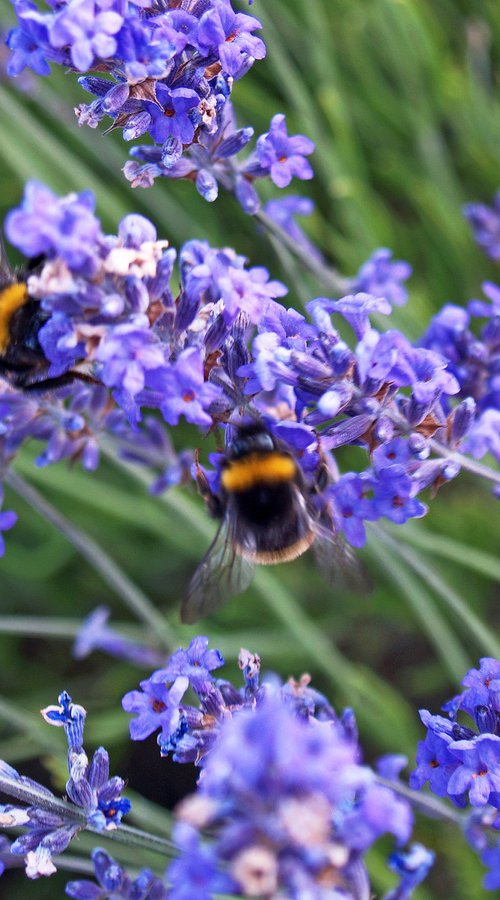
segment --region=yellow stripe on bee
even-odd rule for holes
[[[296,464],[290,456],[276,452],[261,455],[256,453],[238,460],[230,461],[227,468],[223,471],[221,479],[224,489],[230,493],[246,491],[258,484],[267,483],[287,482],[293,479],[296,473]]]
[[[0,290],[0,355],[4,355],[8,348],[10,336],[10,322],[13,315],[16,311],[26,303],[27,297],[27,291],[26,284],[18,282],[14,282]]]

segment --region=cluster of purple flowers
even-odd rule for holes
[[[31,0],[13,0],[19,26],[11,31],[7,43],[13,52],[8,73],[15,76],[28,66],[42,76],[50,73],[50,62],[81,72],[97,71],[108,77],[83,77],[82,82],[98,99],[89,106],[82,106],[78,111],[79,118],[94,127],[105,115],[113,119],[113,127],[123,127],[126,140],[148,133],[160,144],[186,145],[191,144],[200,130],[210,132],[217,129],[217,115],[230,93],[233,81],[246,73],[255,60],[265,57],[265,44],[253,33],[262,26],[254,17],[234,11],[229,0],[169,0],[149,3],[124,0],[67,0],[51,3],[51,12],[40,12]]]
[[[466,204],[463,211],[473,230],[474,236],[478,244],[490,258],[496,261],[500,261],[500,190],[493,199],[493,206],[481,203],[472,203]]]
[[[47,361],[48,378],[84,369],[98,384],[75,383],[53,394],[21,393],[2,380],[0,400],[0,452],[4,469],[27,437],[36,437],[47,444],[39,462],[43,465],[64,457],[81,458],[87,468],[96,468],[101,434],[111,434],[124,454],[156,470],[158,490],[189,478],[190,452],[176,456],[160,420],[142,419],[142,408],[159,409],[166,424],[174,427],[182,418],[204,429],[223,427],[228,442],[239,422],[260,416],[297,457],[306,477],[312,480],[327,459],[332,478],[319,501],[329,508],[335,525],[355,547],[365,543],[365,522],[385,517],[397,523],[426,514],[426,507],[416,495],[429,486],[435,489],[458,473],[455,462],[432,454],[431,437],[436,437],[445,451],[456,447],[475,428],[480,428],[496,397],[489,380],[476,377],[472,386],[443,340],[438,347],[430,329],[423,346],[415,347],[397,330],[379,331],[369,317],[391,315],[392,305],[406,302],[409,265],[392,259],[389,250],[378,250],[351,281],[351,293],[340,299],[320,297],[306,305],[311,319],[277,302],[287,290],[262,267],[248,267],[246,259],[227,247],[218,251],[202,241],[188,241],[178,254],[180,289],[174,293],[171,287],[176,252],[159,239],[150,220],[131,214],[120,223],[117,235],[103,235],[90,193],[58,198],[42,184],[30,182],[22,206],[8,214],[5,230],[10,241],[29,257],[44,260],[28,279],[29,295],[39,301],[47,319],[36,335]],[[339,474],[331,452],[347,445],[362,446],[370,456],[366,470]],[[346,321],[355,335],[353,347],[340,335]]]
[[[121,898],[125,900],[165,900],[169,895],[164,879],[158,877],[149,869],[143,868],[135,879],[129,877],[125,869],[102,848],[95,848],[91,854],[97,883],[84,879],[69,882],[66,886],[65,893],[76,900],[117,900]]]
[[[136,714],[130,725],[131,739],[142,740],[157,730],[161,755],[171,753],[176,762],[195,762],[203,771],[196,793],[179,804],[173,837],[181,852],[168,869],[172,898],[211,897],[217,892],[249,896],[299,896],[362,898],[371,896],[368,879],[362,855],[383,833],[392,833],[400,845],[407,842],[412,830],[412,814],[408,803],[377,782],[374,772],[362,764],[353,712],[347,709],[340,719],[324,696],[310,686],[309,675],[283,684],[274,675],[260,681],[260,658],[243,649],[238,662],[245,682],[241,688],[211,674],[225,663],[219,652],[208,648],[208,638],[196,637],[186,650],[177,650],[163,667],[141,683],[141,691],[130,691],[123,699],[124,710]],[[432,856],[423,850],[418,884],[432,863]],[[198,706],[184,702],[188,688],[197,698]],[[403,873],[403,853],[398,864],[403,879],[409,879],[409,868]],[[206,828],[212,840],[205,840],[202,833]],[[415,880],[415,865],[410,873]]]
[[[225,662],[204,636],[194,638],[186,649],[180,648],[136,690],[122,698],[125,710],[136,715],[130,722],[131,739],[142,740],[157,730],[161,755],[171,754],[176,762],[194,762],[201,770],[196,792],[183,799],[176,809],[171,848],[175,855],[163,876],[145,867],[133,877],[103,849],[97,847],[92,854],[97,883],[84,879],[69,882],[65,892],[76,900],[145,897],[175,900],[209,900],[217,893],[241,896],[308,896],[334,900],[369,900],[371,890],[364,855],[379,838],[390,833],[398,845],[387,861],[401,882],[386,895],[384,900],[406,900],[427,875],[435,855],[418,843],[405,848],[414,825],[408,792],[398,779],[407,759],[400,756],[382,757],[376,771],[363,763],[354,714],[349,708],[338,717],[326,697],[311,687],[309,675],[284,683],[273,673],[261,680],[259,656],[241,649],[238,662],[244,678],[241,688],[214,674]],[[493,890],[500,886],[500,844],[491,841],[500,824],[500,662],[487,657],[463,679],[465,690],[444,707],[451,719],[420,713],[429,734],[419,746],[411,786],[419,789],[429,780],[432,791],[463,808],[468,795],[474,812],[461,822],[467,838],[489,868],[484,885]],[[123,779],[110,777],[107,753],[99,747],[90,763],[82,747],[85,712],[63,691],[56,704],[41,711],[47,723],[64,727],[68,742],[68,803],[59,802],[50,791],[1,762],[0,787],[24,803],[22,807],[8,804],[1,808],[1,826],[25,829],[12,844],[2,837],[0,847],[2,863],[8,866],[13,854],[25,856],[27,876],[34,878],[55,872],[53,856],[63,852],[78,832],[87,827],[105,833],[116,828],[131,806],[122,796]],[[101,609],[85,627],[84,644],[89,644],[89,631],[101,633],[101,643],[119,653],[119,638],[104,623]],[[473,718],[477,731],[456,721],[461,711]],[[130,659],[130,641],[124,642],[124,653]],[[198,705],[185,700],[190,690]],[[440,811],[429,806],[430,815]]]
[[[470,301],[466,309],[453,304],[447,304],[432,320],[421,341],[422,345],[447,357],[449,370],[456,378],[460,387],[459,397],[476,403],[475,419],[464,443],[464,449],[477,459],[489,453],[500,462],[500,287],[492,282],[485,282],[482,286],[487,301],[475,299]],[[500,214],[483,205],[471,205],[465,209],[473,224],[476,238],[492,257],[500,260]],[[489,232],[491,241],[487,243],[483,231],[479,228],[477,219],[481,220],[484,212],[485,219],[489,213],[496,223],[496,233]]]
[[[420,711],[421,719],[427,730],[426,739],[419,743],[416,770],[411,774],[410,785],[419,789],[427,782],[434,793],[441,797],[447,797],[460,807],[472,806],[475,814],[467,830],[468,837],[473,847],[480,852],[484,863],[492,867],[485,880],[485,886],[490,889],[500,888],[500,840],[492,847],[481,825],[500,830],[500,662],[492,658],[482,658],[479,669],[470,670],[462,682],[466,689],[442,707],[451,718],[431,714],[426,710]],[[464,725],[457,718],[462,713],[469,717]]]
[[[70,803],[60,803],[50,790],[18,772],[5,762],[0,761],[0,782],[2,791],[26,802],[23,806],[5,805],[0,807],[2,827],[27,829],[4,850],[4,854],[25,856],[26,873],[29,878],[51,875],[57,870],[52,857],[63,852],[82,829],[89,827],[101,832],[116,829],[120,824],[122,818],[131,808],[130,802],[121,796],[125,783],[119,776],[109,776],[109,756],[103,747],[97,748],[90,762],[83,748],[83,733],[86,713],[83,707],[73,703],[68,693],[64,692],[59,696],[57,705],[50,706],[41,711],[46,723],[64,728],[68,743],[68,766],[69,778],[65,786]]]
[[[126,141],[148,134],[154,143],[132,148],[134,159],[126,164],[124,173],[133,186],[150,187],[157,176],[190,179],[204,198],[212,202],[218,195],[219,185],[234,191],[244,209],[252,214],[260,205],[253,183],[256,178],[269,177],[279,187],[287,187],[293,176],[307,180],[314,174],[306,158],[314,149],[313,141],[302,135],[288,136],[284,114],[274,115],[268,132],[259,137],[254,151],[246,161],[238,164],[233,159],[250,141],[254,129],[236,127],[230,99],[233,82],[243,76],[256,60],[265,57],[265,44],[255,33],[262,25],[255,17],[233,10],[230,0],[157,0],[146,3],[123,0],[67,0],[50,3],[52,11],[42,12],[29,0],[12,0],[20,24],[9,33],[7,43],[12,52],[8,73],[15,76],[28,66],[40,75],[48,75],[51,62],[85,73],[79,83],[96,98],[91,104],[82,104],[75,110],[80,123],[95,128],[104,117],[112,118],[110,129],[121,128]]]

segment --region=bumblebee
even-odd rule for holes
[[[28,267],[17,272],[12,269],[0,236],[0,377],[5,377],[12,386],[26,392],[45,392],[64,386],[76,380],[92,383],[97,383],[95,379],[86,373],[73,370],[56,377],[48,377],[49,362],[46,358],[39,340],[39,331],[51,316],[41,308],[40,301],[30,296],[27,285],[27,279],[43,262],[43,256],[31,261]]]
[[[192,577],[181,610],[181,621],[191,624],[214,611],[231,596],[239,594],[251,583],[256,564],[269,565],[297,559],[311,546],[321,571],[329,582],[336,581],[339,573],[356,574],[356,566],[347,546],[338,534],[327,510],[319,510],[314,497],[328,485],[329,476],[326,464],[321,466],[316,483],[310,488],[299,464],[284,442],[278,439],[261,422],[239,426],[238,435],[228,448],[221,469],[219,491],[213,492],[202,469],[197,466],[197,484],[210,513],[222,521],[212,544]]]

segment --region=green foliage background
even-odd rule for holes
[[[500,8],[495,0],[310,0],[258,0],[250,11],[262,19],[269,56],[236,86],[233,96],[241,122],[263,132],[275,112],[286,111],[290,133],[305,132],[316,141],[314,182],[296,187],[314,198],[318,207],[307,228],[332,263],[349,276],[377,246],[388,246],[414,266],[409,305],[395,313],[395,325],[416,339],[433,313],[447,300],[462,303],[479,294],[481,281],[498,275],[476,247],[459,209],[471,199],[489,200],[499,184],[500,109],[496,68],[500,49]],[[187,488],[157,500],[148,496],[144,484],[107,458],[93,476],[61,464],[42,471],[34,466],[35,446],[21,456],[17,470],[106,551],[163,612],[178,645],[202,630],[228,659],[228,676],[238,677],[234,662],[241,645],[260,653],[265,667],[286,676],[307,671],[338,707],[351,704],[356,710],[368,761],[385,752],[405,752],[412,761],[421,733],[417,710],[424,705],[436,712],[479,656],[499,654],[494,614],[498,512],[488,486],[465,473],[436,497],[426,520],[372,534],[363,556],[375,588],[370,596],[332,595],[306,557],[273,571],[262,571],[249,591],[198,629],[178,625],[179,599],[214,530],[193,490]],[[188,789],[191,776],[157,759],[156,744],[131,746],[120,697],[148,674],[98,654],[78,664],[70,659],[71,636],[82,617],[103,602],[111,607],[113,619],[135,636],[145,635],[117,596],[59,533],[7,490],[6,508],[18,509],[21,521],[7,537],[8,551],[0,564],[0,756],[63,792],[65,762],[62,734],[41,724],[37,711],[65,688],[88,709],[87,749],[102,743],[110,750],[113,772],[124,774],[150,799],[135,804],[135,823],[165,831],[169,824],[164,808]],[[157,184],[151,191],[131,190],[120,172],[128,151],[120,136],[78,129],[71,108],[86,98],[73,76],[54,71],[50,78],[0,79],[0,213],[19,203],[24,180],[35,176],[60,192],[93,188],[105,228],[113,231],[122,215],[135,210],[150,216],[175,246],[192,237],[208,238],[213,245],[229,244],[288,283],[293,304],[325,292],[287,253],[273,245],[227,196],[208,206],[189,184]],[[418,822],[415,836],[438,851],[438,863],[418,898],[481,898],[482,865],[448,826]],[[2,880],[2,896],[62,897],[65,875],[28,885],[19,872]],[[382,848],[371,856],[374,888],[378,895],[391,883]],[[210,448],[194,431],[177,429],[175,441]],[[7,0],[0,0],[3,24],[13,21]],[[36,616],[50,625],[41,639]]]

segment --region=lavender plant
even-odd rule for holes
[[[134,742],[157,734],[160,755],[201,769],[196,791],[178,804],[169,839],[121,823],[131,809],[122,778],[110,776],[108,754],[101,746],[89,760],[83,748],[84,711],[65,691],[41,713],[49,724],[63,726],[68,740],[68,778],[64,800],[6,763],[0,763],[0,788],[20,804],[1,807],[0,824],[19,833],[13,842],[0,837],[0,866],[13,867],[21,856],[30,880],[65,868],[78,871],[65,893],[80,900],[115,898],[210,898],[218,895],[363,900],[373,895],[368,851],[386,855],[387,835],[396,846],[386,862],[400,881],[384,895],[387,900],[408,898],[429,873],[436,854],[412,838],[414,810],[458,828],[489,870],[483,884],[488,891],[499,887],[500,664],[490,655],[464,677],[465,691],[444,707],[450,718],[420,712],[429,734],[419,746],[409,788],[400,778],[407,761],[400,754],[383,757],[374,768],[363,762],[354,714],[349,708],[339,715],[306,675],[283,683],[277,675],[260,676],[260,657],[242,649],[238,659],[244,685],[215,676],[225,659],[200,636],[166,659],[158,646],[177,646],[177,632],[97,545],[43,500],[17,473],[24,446],[36,442],[39,468],[66,460],[94,473],[105,455],[146,478],[155,496],[197,480],[218,496],[227,453],[243,425],[258,421],[291,455],[331,536],[359,549],[371,539],[392,542],[388,527],[426,516],[430,499],[464,469],[499,488],[500,474],[481,459],[500,460],[499,348],[500,287],[488,280],[482,287],[486,300],[472,299],[466,309],[448,302],[414,341],[398,325],[398,309],[407,303],[411,266],[384,247],[375,251],[351,278],[336,273],[294,218],[314,210],[309,198],[290,195],[262,204],[254,183],[281,188],[312,178],[313,141],[304,134],[289,134],[285,116],[278,112],[250,151],[253,127],[238,124],[231,98],[233,87],[266,52],[259,19],[234,9],[229,0],[173,0],[142,2],[66,0],[42,11],[30,0],[13,0],[19,24],[8,34],[10,76],[28,69],[49,76],[51,63],[69,70],[96,99],[75,109],[79,124],[96,128],[107,117],[128,142],[148,135],[151,143],[133,148],[123,171],[130,185],[151,188],[157,179],[192,181],[204,200],[215,202],[222,187],[321,283],[321,294],[308,299],[302,312],[282,302],[289,289],[255,260],[197,238],[171,248],[147,216],[126,214],[113,235],[104,232],[91,191],[59,196],[39,180],[29,180],[22,203],[5,218],[5,237],[26,258],[23,274],[6,276],[0,288],[0,477],[69,538],[158,639],[136,641],[107,625],[108,611],[99,607],[80,630],[73,654],[80,660],[96,649],[155,671],[122,698]],[[493,205],[469,204],[464,211],[480,246],[493,261],[500,258],[498,196]],[[136,848],[133,866],[98,845],[91,853],[94,881],[75,838],[85,831]],[[38,359],[35,371],[12,362],[13,338],[29,303],[38,311],[30,324],[29,349]],[[0,510],[0,557],[5,552],[2,534],[16,525],[16,513]],[[489,644],[480,623],[469,614],[475,636]],[[427,781],[439,800],[420,790]],[[456,598],[444,588],[443,594],[456,610]]]
[[[11,212],[6,221],[6,237],[30,258],[43,258],[38,270],[28,277],[27,290],[45,314],[35,338],[45,357],[48,379],[83,370],[91,375],[96,385],[76,381],[54,394],[35,390],[19,391],[6,380],[2,381],[0,411],[3,474],[25,441],[33,437],[44,442],[38,465],[46,465],[64,458],[79,459],[87,470],[97,468],[101,441],[111,439],[120,454],[150,468],[156,475],[153,491],[190,479],[191,451],[174,454],[166,429],[183,419],[206,430],[222,430],[227,447],[239,423],[258,418],[290,448],[307,479],[319,481],[319,468],[327,462],[331,475],[317,501],[331,510],[331,526],[357,548],[365,544],[365,523],[383,518],[399,524],[428,512],[419,495],[430,486],[434,491],[457,475],[462,464],[477,471],[474,461],[454,452],[461,446],[476,456],[498,452],[498,396],[495,388],[498,348],[494,285],[485,285],[493,306],[472,300],[469,313],[446,305],[416,347],[398,329],[378,330],[370,318],[391,315],[393,305],[407,301],[408,264],[392,262],[388,251],[378,251],[351,281],[351,292],[338,300],[320,296],[307,304],[308,317],[277,302],[287,289],[262,267],[252,267],[231,248],[215,249],[200,241],[187,242],[178,252],[179,292],[171,286],[176,253],[158,238],[153,224],[142,216],[128,215],[120,224],[117,235],[104,235],[89,193],[58,198],[46,186],[30,182],[21,207]],[[331,451],[347,446],[360,446],[367,454],[364,469],[340,472]],[[219,455],[205,475],[216,486],[222,460]],[[475,316],[491,319],[476,336],[470,327]],[[342,321],[349,325],[354,338],[349,342],[341,336]],[[143,418],[143,409],[158,410],[161,418]],[[482,468],[481,473],[498,482],[496,473]]]
[[[118,840],[137,842],[173,859],[163,876],[147,868],[132,876],[101,847],[92,852],[96,881],[78,880],[67,883],[66,895],[82,900],[111,897],[210,898],[217,894],[240,896],[307,896],[359,900],[372,896],[364,854],[383,834],[392,833],[398,847],[388,862],[401,880],[385,897],[409,898],[434,862],[434,854],[415,842],[403,850],[412,835],[413,808],[457,825],[491,870],[485,877],[486,888],[498,887],[497,855],[499,755],[493,750],[498,730],[498,661],[485,659],[463,679],[467,690],[445,706],[452,719],[421,713],[430,733],[420,746],[410,784],[418,789],[430,778],[432,791],[464,808],[469,787],[472,813],[460,813],[406,787],[399,776],[407,761],[397,754],[380,759],[375,770],[363,763],[354,714],[347,708],[339,718],[325,696],[311,687],[309,675],[282,683],[276,675],[260,678],[260,657],[242,649],[238,662],[243,675],[242,688],[212,674],[225,663],[219,651],[209,649],[207,637],[195,637],[186,649],[180,648],[136,690],[124,695],[123,708],[137,715],[129,724],[132,740],[142,740],[157,730],[160,752],[180,763],[193,762],[203,770],[195,793],[179,803],[171,843],[123,826],[121,820],[130,810],[130,802],[122,797],[123,779],[110,778],[107,752],[99,747],[90,764],[82,746],[85,711],[63,691],[57,704],[41,711],[47,723],[64,727],[68,741],[68,803],[62,803],[48,790],[2,762],[0,775],[2,790],[29,806],[5,805],[2,810],[3,827],[26,829],[18,839],[2,846],[3,864],[9,866],[16,855],[24,856],[29,879],[54,873],[59,856],[81,829],[89,829]],[[473,711],[480,734],[454,721],[459,709]],[[119,652],[120,637],[107,629],[113,653]],[[199,705],[185,702],[189,689]],[[122,652],[129,659],[129,642],[122,642]]]

